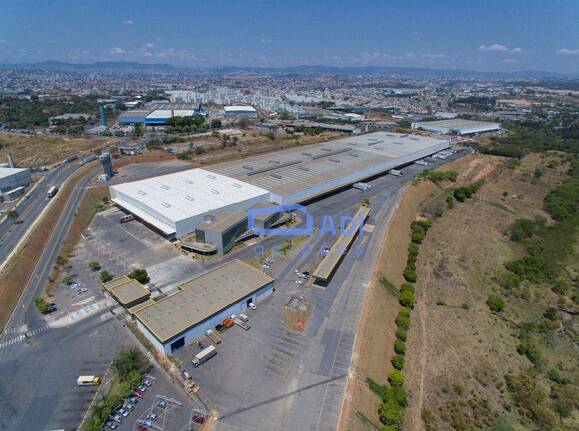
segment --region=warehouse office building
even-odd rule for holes
[[[257,205],[275,204],[286,205],[306,202],[355,183],[444,150],[451,147],[449,140],[415,135],[384,132],[377,132],[343,139],[266,154],[181,172],[118,185],[110,186],[111,200],[169,237],[179,239],[194,232],[200,223],[213,219],[219,220],[218,214],[222,212],[244,212]]]
[[[250,303],[257,304],[272,294],[274,281],[270,276],[237,259],[226,263],[181,284],[178,292],[142,308],[134,314],[138,328],[160,352],[169,355],[189,343],[203,336],[208,329],[212,329],[233,314],[238,314],[246,310]]]
[[[495,135],[500,132],[502,126],[498,123],[459,119],[448,119],[436,121],[411,123],[412,129],[418,129],[440,134],[464,136],[483,135]]]
[[[231,106],[224,106],[224,112],[225,116],[230,117],[236,117],[257,118],[257,110],[251,106],[245,105],[233,105]]]

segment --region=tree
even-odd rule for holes
[[[398,340],[396,340],[394,344],[394,350],[397,354],[404,355],[406,350],[406,346],[404,341]]]
[[[40,313],[45,314],[46,314],[50,313],[51,307],[51,305],[41,297],[39,297],[34,300],[36,306]]]
[[[100,263],[97,261],[90,261],[88,265],[89,269],[93,270],[91,271],[96,271],[100,269],[101,267]]]
[[[404,368],[405,362],[405,357],[402,355],[397,355],[399,354],[392,356],[391,362],[393,366],[396,370],[401,370]]]
[[[17,219],[18,217],[18,213],[16,209],[12,209],[7,212],[7,217],[10,219]]]
[[[113,277],[112,276],[108,271],[104,270],[103,269],[100,273],[100,279],[102,283],[105,283],[111,281]]]
[[[127,275],[129,278],[134,279],[139,282],[139,283],[144,284],[148,283],[150,279],[149,279],[147,271],[145,269],[141,268],[142,269],[136,269]]]
[[[486,302],[492,312],[499,312],[503,311],[505,304],[505,303],[504,299],[500,296],[495,294],[490,294]]]
[[[137,124],[134,124],[133,132],[134,136],[141,137],[139,136],[143,136],[144,133],[143,126],[139,123],[135,123]]]
[[[402,306],[412,308],[416,302],[415,295],[412,291],[401,291],[399,301]]]
[[[391,385],[395,387],[399,387],[403,385],[405,377],[403,372],[399,370],[395,369],[392,369],[388,374],[388,380]]]
[[[544,317],[552,321],[556,320],[558,316],[558,311],[556,308],[552,307],[548,307],[545,311],[543,315],[544,315]]]
[[[115,356],[112,363],[112,367],[115,373],[120,380],[126,380],[127,377],[131,372],[136,371],[142,373],[146,366],[146,360],[141,351],[136,348],[127,348],[118,352]]]
[[[68,285],[72,283],[74,278],[72,275],[68,275],[63,278],[63,282]]]
[[[220,119],[213,119],[210,124],[210,128],[213,129],[217,129],[222,127],[222,123]]]

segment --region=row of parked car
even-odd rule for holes
[[[118,428],[118,425],[122,423],[123,419],[128,417],[135,408],[135,406],[143,396],[143,395],[152,384],[152,379],[144,379],[142,384],[135,386],[133,389],[132,395],[127,398],[123,403],[123,404],[116,408],[110,416],[106,424],[106,429],[114,430]],[[154,417],[153,422],[158,418]]]

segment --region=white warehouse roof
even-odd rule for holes
[[[140,218],[158,228],[166,234],[175,234],[179,237],[183,234],[193,231],[195,225],[202,221],[204,216],[226,209],[241,210],[247,209],[257,203],[268,199],[269,191],[238,180],[201,169],[192,169],[185,171],[146,179],[128,183],[110,186],[111,197],[114,202],[130,211]]]
[[[256,109],[251,106],[245,105],[233,105],[229,106],[225,106],[224,109],[225,112],[252,112],[250,113],[256,112]]]
[[[12,176],[18,174],[22,172],[28,171],[28,169],[26,168],[0,168],[0,179]]]
[[[493,131],[498,131],[501,127],[499,123],[460,119],[447,119],[435,121],[412,123],[412,129],[421,129],[429,131],[448,134],[449,133],[455,133],[459,135],[463,135]]]

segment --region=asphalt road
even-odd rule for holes
[[[78,183],[70,195],[67,203],[46,245],[42,255],[38,261],[32,275],[27,284],[19,303],[6,327],[7,329],[20,327],[26,325],[32,328],[40,326],[45,322],[37,311],[34,305],[34,299],[39,296],[43,292],[47,285],[49,277],[61,247],[71,226],[77,208],[83,197],[87,187],[92,179],[101,170],[100,165],[91,170],[89,174],[83,177]]]
[[[22,200],[17,209],[18,215],[17,219],[6,218],[0,225],[0,262],[4,261],[36,219],[49,202],[46,197],[49,188],[54,185],[59,186],[74,172],[79,168],[79,164],[74,162],[59,166],[45,175],[43,180],[31,192],[26,199]],[[23,223],[16,223],[17,220]]]

